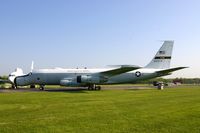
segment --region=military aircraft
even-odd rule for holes
[[[44,69],[34,70],[32,62],[31,72],[27,74],[23,73],[22,69],[18,68],[14,72],[9,75],[8,80],[1,80],[1,82],[11,83],[13,88],[17,88],[19,86],[26,86],[30,85],[32,89],[35,88],[35,85],[39,85],[41,90],[44,90],[45,85],[55,85],[75,87],[88,87],[88,90],[101,90],[101,85],[108,84],[114,84],[133,83],[137,83],[138,81],[145,80],[172,74],[172,72],[183,69],[188,67],[182,67],[170,68],[170,64],[172,56],[172,52],[174,43],[174,41],[164,41],[162,46],[156,54],[152,61],[144,67],[142,67],[131,65],[125,65],[113,66],[112,68],[90,69],[85,68],[83,69],[64,69],[60,68],[50,69]]]

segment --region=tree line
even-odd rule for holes
[[[149,84],[153,83],[155,81],[167,83],[172,83],[177,84],[175,83],[186,84],[200,84],[200,78],[172,78],[168,79],[162,78],[156,78],[154,79],[141,81],[140,83]]]

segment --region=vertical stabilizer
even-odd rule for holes
[[[174,41],[164,41],[163,45],[162,46],[159,50],[155,56],[152,60],[145,68],[163,69],[171,68],[170,67],[171,60],[172,56],[172,53]]]

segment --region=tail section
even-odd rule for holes
[[[164,43],[155,56],[152,60],[145,68],[163,69],[171,68],[170,67],[171,59],[173,47],[174,41],[164,41]]]

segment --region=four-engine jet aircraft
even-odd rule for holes
[[[44,69],[34,70],[32,65],[32,71],[28,74],[23,74],[23,70],[17,67],[16,71],[10,74],[8,80],[3,82],[11,83],[14,88],[18,86],[27,86],[29,85],[34,88],[38,84],[43,91],[45,85],[54,85],[78,87],[88,87],[89,90],[99,90],[101,89],[100,85],[107,84],[114,84],[131,83],[135,83],[138,81],[150,79],[163,76],[169,75],[173,72],[187,67],[182,67],[170,68],[171,57],[174,43],[173,41],[164,41],[164,43],[150,63],[144,67],[135,66],[129,65],[123,65],[116,67],[112,68],[94,69],[63,69],[59,68],[53,69]]]

